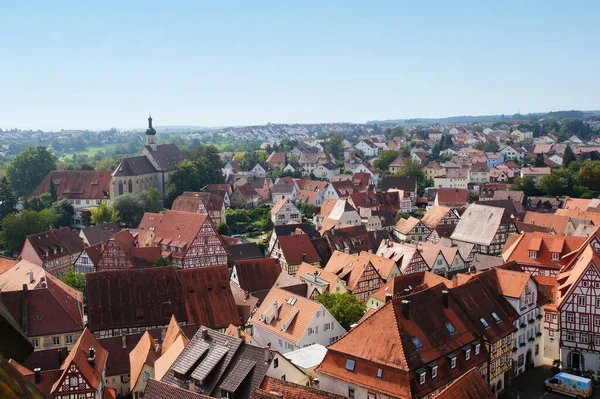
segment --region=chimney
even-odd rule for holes
[[[449,291],[447,290],[442,290],[442,300],[444,308],[448,308],[449,304]]]
[[[303,253],[302,256],[302,262],[305,262],[306,257],[306,253]]]
[[[409,307],[410,301],[408,300],[403,300],[401,301],[402,305],[402,313],[405,319],[409,319]]]
[[[318,273],[316,270],[314,273],[314,282],[317,282],[318,274]]]
[[[34,380],[35,384],[40,384],[41,380],[41,368],[37,367],[39,368],[34,368]]]
[[[33,283],[34,279],[33,276],[33,272],[31,269],[28,273],[28,277],[29,283]]]
[[[248,291],[246,290],[244,291],[245,299],[246,300],[248,300],[250,295]]]
[[[208,339],[208,329],[206,327],[202,327],[201,330],[201,334],[203,335],[201,335],[204,340]]]
[[[124,348],[124,350],[127,346],[126,341],[126,335],[123,335],[121,336],[122,340],[122,348]]]
[[[241,338],[242,334],[241,336],[241,327],[239,326],[238,325],[236,329],[237,333],[237,338]]]
[[[27,298],[27,294],[28,288],[27,284],[23,284],[22,289],[22,307],[21,312],[22,310],[22,318],[21,327],[23,331],[23,332],[27,333],[28,331],[28,319]]]
[[[392,300],[393,296],[391,293],[386,293],[385,296],[385,303],[389,303]]]
[[[278,307],[279,309],[278,303],[276,300],[273,304],[274,313],[273,318],[276,320],[278,317]]]
[[[389,239],[388,237],[385,241],[386,247],[387,247],[391,246],[389,244]]]

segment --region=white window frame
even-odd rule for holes
[[[433,379],[437,377],[438,373],[438,366],[436,365],[437,366],[433,366],[431,372],[431,378]]]
[[[466,361],[470,360],[471,349],[467,349],[465,352],[465,359]]]
[[[583,344],[588,344],[589,342],[589,334],[587,333],[580,333],[580,342]]]
[[[579,295],[577,298],[577,305],[580,306],[586,306],[587,302],[587,297],[583,295]],[[581,303],[579,302],[583,302],[583,304]]]
[[[476,344],[475,347],[475,355],[479,355],[480,351],[480,344]]]
[[[451,360],[451,369],[455,369],[456,367],[457,362],[456,359],[458,358],[454,357]]]
[[[426,374],[427,373],[423,372],[419,374],[419,377],[420,385],[424,385],[426,381]]]
[[[59,346],[60,344],[60,336],[53,336],[52,339],[52,345],[55,346]]]

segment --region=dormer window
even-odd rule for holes
[[[500,323],[501,321],[501,320],[498,315],[494,312],[491,313],[491,314],[494,319],[497,322],[495,323]]]
[[[420,368],[415,372],[419,375],[419,381],[420,385],[424,385],[426,381],[426,372],[424,369]]]
[[[537,251],[533,250],[530,250],[529,253],[529,257],[532,259],[536,259],[537,255]]]
[[[421,349],[423,346],[418,337],[414,336],[416,337],[412,337],[411,339],[417,350]]]
[[[355,360],[349,358],[349,359],[346,360],[345,369],[349,371],[354,371],[355,367]]]
[[[452,334],[456,333],[456,329],[455,328],[450,322],[446,322],[445,325],[446,328],[450,334]]]
[[[457,356],[453,353],[452,353],[448,355],[449,363],[450,363],[450,367],[451,369],[455,369],[456,367]]]
[[[486,329],[490,327],[488,323],[485,319],[486,318],[481,317],[480,320],[483,325]]]
[[[559,261],[560,255],[559,253],[555,252],[553,252],[552,255],[552,261]]]

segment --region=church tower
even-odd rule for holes
[[[156,132],[152,125],[152,119],[151,115],[149,115],[148,122],[148,128],[145,133],[147,137],[147,145],[151,146],[153,150],[156,150],[156,144],[155,140]]]

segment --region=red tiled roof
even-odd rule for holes
[[[40,259],[45,260],[53,260],[70,254],[74,254],[80,252],[84,249],[84,244],[80,237],[68,227],[62,227],[62,228],[32,235],[27,236],[26,241],[29,242]],[[36,259],[27,259],[28,255],[28,251],[22,251],[21,257],[32,262],[36,262]],[[48,257],[45,256],[48,252]]]
[[[266,376],[261,384],[260,389],[256,389],[250,399],[334,399],[344,399],[344,396],[306,386],[299,385],[294,383]]]
[[[109,197],[111,177],[112,171],[80,170],[59,170],[50,172],[35,190],[31,193],[30,197],[40,196],[41,194],[50,192],[50,181],[52,178],[58,199],[61,197],[69,199],[105,199]]]
[[[201,201],[206,210],[215,212],[221,211],[223,207],[224,199],[222,196],[208,192],[184,192],[181,196],[177,197],[172,206],[171,210],[184,212],[197,213]]]
[[[274,152],[269,155],[269,156],[266,161],[268,163],[285,163],[286,156],[286,152]]]
[[[457,207],[463,206],[469,202],[469,190],[467,189],[440,188],[438,187],[437,194],[437,203],[442,206]]]
[[[523,222],[527,224],[532,224],[547,227],[553,228],[557,235],[563,235],[571,217],[562,215],[554,214],[542,213],[527,211]]]
[[[495,399],[495,395],[493,394],[486,381],[480,374],[476,367],[472,369],[455,380],[450,384],[436,396],[436,399],[455,399],[459,398],[464,399]]]
[[[0,256],[0,274],[1,274],[10,269],[18,262],[16,259]]]
[[[284,236],[278,237],[279,244],[284,257],[286,261],[289,265],[298,265],[303,262],[311,263],[320,262],[321,259],[311,241],[309,237],[305,234],[298,234],[296,235]]]
[[[448,207],[438,205],[434,205],[427,211],[421,220],[423,224],[431,229],[437,227],[442,221],[447,214],[453,210]]]
[[[268,258],[266,259],[259,259],[241,260],[235,261],[235,268],[237,275],[237,279],[241,288],[250,293],[258,291],[270,289],[273,285],[281,272],[281,266],[278,259]]]
[[[558,268],[566,262],[552,259],[552,253],[558,253],[560,257],[576,250],[586,241],[586,237],[567,236],[536,232],[531,233],[525,233],[519,236],[515,236],[516,240],[510,243],[507,241],[503,255],[504,261],[515,261],[520,264],[554,266]],[[530,258],[530,251],[537,251],[535,259]]]
[[[149,379],[144,393],[144,398],[149,399],[163,399],[167,398],[172,399],[212,399],[211,397],[207,396],[174,386],[173,385],[152,379]]]
[[[354,193],[349,196],[349,202],[357,209],[360,207],[386,211],[397,212],[400,207],[400,197],[398,191],[391,191],[393,192],[379,193],[368,192],[364,193]]]
[[[351,254],[357,254],[363,251],[367,251],[372,250],[369,235],[365,225],[359,225],[355,226],[349,226],[325,231],[323,235],[327,242],[331,251],[347,251]]]

